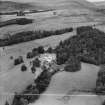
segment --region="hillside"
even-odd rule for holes
[[[30,3],[22,3],[10,1],[0,1],[0,11],[4,12],[5,11],[11,11],[22,10],[33,9],[37,9],[38,6],[33,5]]]
[[[49,7],[57,9],[61,8],[59,9],[63,8],[61,9],[67,8],[65,9],[70,8],[72,8],[72,10],[76,8],[92,9],[96,9],[96,6],[93,4],[84,0],[59,0],[53,1],[55,0],[51,1],[53,0],[45,0],[47,1],[39,0],[35,0],[34,2],[30,2],[32,1],[25,3],[21,2],[7,1],[0,1],[0,11],[9,11],[22,10],[29,9],[33,9],[42,8],[40,9],[45,8],[49,8],[47,7],[51,8]]]
[[[95,4],[94,6],[94,4],[89,2],[85,0],[34,0],[33,4],[38,3],[41,5],[42,5],[46,7],[46,6],[50,7],[54,9],[72,9],[72,10],[80,8],[85,9],[91,9],[96,10],[97,8]],[[31,1],[33,0],[29,0]]]
[[[29,1],[31,2],[15,2],[12,0],[10,1],[0,1],[0,11],[12,11],[21,10],[36,9],[36,10],[41,9],[61,9],[59,10],[63,9],[67,9],[72,13],[76,11],[78,14],[82,12],[82,13],[87,14],[87,12],[91,12],[90,13],[94,12],[100,8],[96,5],[85,0],[59,0],[53,1],[55,0],[51,1],[53,0],[44,0],[46,1],[40,0],[35,0],[33,3],[32,0]]]
[[[56,3],[60,4],[56,6],[55,4],[56,7],[60,7],[63,8],[61,7],[66,8],[72,8],[72,10],[75,9],[80,8],[84,9],[82,8],[87,9],[97,9],[97,7],[93,4],[84,0],[60,0],[62,1],[58,3],[58,2]]]
[[[27,18],[30,18],[35,20],[36,21],[32,24],[21,26],[15,25],[17,26],[12,26],[12,25],[8,27],[0,28],[0,35],[4,35],[2,34],[10,32],[14,32],[18,33],[20,31],[29,30],[33,30],[34,26],[38,27],[38,29],[43,29],[44,26],[44,29],[52,29],[54,26],[54,29],[64,26],[62,27],[69,27],[74,26],[74,24],[80,23],[81,25],[82,21],[85,25],[87,24],[83,22],[87,22],[88,25],[90,21],[92,24],[96,24],[92,22],[97,22],[104,21],[104,14],[101,12],[99,12],[95,11],[99,8],[93,4],[84,0],[55,0],[57,1],[51,0],[44,0],[46,1],[40,0],[35,0],[35,2],[32,2],[32,0],[29,1],[31,2],[27,4],[25,3],[21,3],[24,4],[29,5],[31,4],[35,6],[35,8],[38,8],[38,5],[41,8],[48,8],[57,9],[55,10],[57,14],[55,15],[53,15],[53,11],[45,12],[39,14],[37,13],[24,16]],[[9,4],[5,4],[8,5],[10,4],[10,6],[8,6],[8,8],[6,8],[7,6],[3,6],[3,4],[0,8],[5,8],[4,10],[16,10],[16,7],[11,5],[11,3],[14,3],[9,1]],[[13,15],[5,15],[4,17],[3,15],[2,21],[4,21],[17,18],[17,16]],[[15,3],[17,4],[22,4],[19,2]],[[4,5],[6,2],[5,0]],[[31,6],[30,8],[32,8]],[[14,7],[15,9],[13,9]]]
[[[97,2],[93,3],[97,6],[100,6],[101,8],[105,8],[105,1],[101,2]]]

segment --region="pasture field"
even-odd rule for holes
[[[48,38],[39,39],[37,40],[23,43],[11,46],[9,46],[5,47],[5,52],[4,50],[5,55],[0,57],[0,69],[1,67],[0,72],[0,79],[1,77],[0,86],[1,87],[0,90],[1,91],[3,92],[0,94],[3,99],[1,98],[2,101],[0,102],[4,103],[2,105],[4,104],[5,100],[6,100],[10,99],[9,100],[11,103],[11,98],[9,97],[12,95],[9,95],[9,96],[4,94],[4,93],[8,94],[13,94],[15,92],[20,92],[28,85],[32,83],[33,83],[34,79],[35,79],[35,75],[32,74],[30,70],[30,66],[31,67],[29,64],[30,60],[27,60],[26,57],[27,52],[32,50],[33,48],[37,48],[38,46],[42,46],[47,47],[45,46],[49,47],[48,46],[54,47],[59,44],[60,41],[62,40],[62,41],[74,35],[76,33],[74,32],[72,33],[68,33],[60,35],[48,37]],[[23,56],[23,58],[27,67],[28,67],[28,71],[26,73],[22,73],[20,69],[22,64],[18,65],[20,66],[15,67],[13,63],[15,62],[9,58],[11,57],[12,55],[14,59],[18,57],[19,56]],[[39,69],[38,69],[39,71],[41,70]],[[4,98],[4,102],[3,100]]]
[[[9,34],[14,35],[16,33],[24,31],[42,30],[52,30],[61,29],[69,27],[71,27],[75,28],[81,26],[93,25],[95,24],[97,25],[105,21],[104,17],[103,16],[103,15],[96,14],[94,15],[88,15],[88,12],[87,14],[79,13],[76,11],[73,13],[67,9],[62,9],[60,10],[52,11],[40,13],[36,13],[28,14],[25,16],[17,17],[19,16],[13,16],[15,15],[11,16],[12,15],[8,16],[3,16],[3,21],[17,18],[21,18],[21,17],[25,18],[34,19],[34,22],[32,24],[24,25],[13,25],[0,28],[0,38],[5,37],[6,34],[11,33]],[[53,12],[56,12],[56,15],[53,14]]]
[[[42,104],[50,105],[48,104],[53,103],[55,105],[69,105],[67,104],[74,105],[78,105],[76,104],[81,103],[81,105],[87,105],[87,103],[90,103],[90,105],[94,105],[92,104],[95,103],[95,105],[101,105],[104,99],[104,96],[97,96],[94,94],[87,92],[87,93],[84,91],[90,91],[94,89],[95,87],[96,80],[98,71],[99,71],[100,67],[89,64],[83,63],[81,63],[82,68],[81,69],[80,71],[76,73],[72,73],[62,72],[55,75],[53,77],[51,81],[50,85],[46,91],[42,94],[39,100],[32,104],[28,104],[31,105],[44,105]],[[91,71],[91,75],[90,73]],[[74,100],[76,101],[73,101]]]
[[[14,45],[2,47],[3,51],[4,52],[0,52],[0,105],[5,105],[6,100],[7,101],[12,105],[13,98],[15,93],[21,93],[28,85],[32,84],[37,77],[42,73],[42,69],[41,68],[37,68],[36,72],[34,74],[30,71],[32,66],[30,62],[34,59],[27,59],[26,56],[29,51],[32,51],[33,48],[39,48],[37,47],[42,46],[45,48],[51,47],[52,48],[56,48],[60,41],[63,41],[71,37],[76,35],[76,28],[82,26],[93,26],[93,27],[105,32],[105,15],[99,12],[96,12],[96,8],[92,7],[91,5],[87,3],[82,6],[84,7],[81,7],[81,3],[77,3],[77,1],[75,0],[71,0],[71,4],[68,2],[64,2],[64,0],[61,0],[61,5],[60,3],[58,7],[56,7],[59,2],[59,0],[57,0],[55,4],[56,9],[52,11],[42,12],[38,13],[26,14],[25,16],[7,15],[2,15],[1,20],[1,21],[5,21],[18,18],[23,18],[34,19],[33,23],[25,25],[11,25],[3,27],[0,28],[0,39],[5,39],[9,34],[11,38],[11,36],[16,35],[16,33],[24,32],[29,31],[39,31],[37,30],[53,31],[61,29],[69,28],[73,28],[73,32],[69,32],[62,34],[58,35],[54,35],[47,37],[25,42],[23,43],[19,43]],[[87,90],[92,91],[95,89],[96,85],[97,75],[101,68],[101,66],[98,66],[91,64],[81,62],[81,67],[80,71],[73,73],[75,72],[69,72],[64,71],[57,73],[53,76],[49,85],[45,92],[41,94],[39,99],[34,103],[28,105],[48,105],[51,103],[54,105],[76,105],[78,104],[73,101],[81,102],[81,105],[87,105],[86,102],[91,102],[87,104],[90,105],[102,105],[102,103],[105,99],[105,96],[98,96],[91,92],[86,92]],[[24,63],[18,65],[16,67],[14,64],[14,59],[20,57],[18,56],[23,56]],[[24,64],[27,66],[27,72],[22,72],[20,67]],[[90,99],[88,96],[86,97],[77,96],[79,95],[90,95]],[[50,5],[55,2],[54,1],[50,1]],[[59,68],[62,68],[62,65],[58,65]],[[13,59],[10,59],[12,55]],[[46,1],[49,3],[49,0]],[[67,96],[69,95],[69,99]],[[71,96],[70,95],[74,95],[75,96]],[[83,3],[83,0],[79,0],[82,1]],[[42,0],[40,0],[41,3]]]

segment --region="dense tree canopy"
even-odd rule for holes
[[[21,67],[21,71],[23,72],[27,70],[27,68],[25,64],[24,63]]]
[[[70,57],[74,56],[79,57],[80,61],[81,61],[94,64],[97,65],[104,64],[105,62],[105,33],[100,31],[97,29],[90,29],[90,26],[88,30],[89,31],[78,32],[80,33],[78,36],[78,34],[75,36],[71,37],[58,45],[55,50],[55,51],[57,55],[57,60],[58,64],[64,64]]]
[[[75,56],[71,56],[66,63],[66,65],[64,69],[65,71],[70,72],[76,72],[80,70],[81,68],[80,62],[78,58]]]
[[[25,42],[33,40],[47,37],[55,35],[58,35],[70,32],[74,31],[72,30],[74,29],[70,27],[70,28],[59,29],[52,31],[53,30],[47,31],[43,30],[42,32],[42,30],[32,31],[24,31],[17,33],[13,35],[8,34],[10,35],[8,37],[4,39],[0,39],[0,46],[7,46],[17,44],[23,42]]]

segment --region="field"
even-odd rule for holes
[[[36,48],[41,45],[42,45],[45,47],[51,46],[53,48],[58,45],[61,40],[63,41],[64,40],[76,34],[75,30],[74,32],[61,35],[53,36],[46,38],[40,39],[33,41],[27,42],[11,46],[5,47],[5,52],[4,50],[5,55],[3,56],[1,56],[1,77],[0,75],[1,81],[1,89],[2,93],[4,91],[8,93],[12,94],[15,92],[20,92],[28,85],[33,82],[35,74],[34,76],[30,71],[30,66],[29,64],[30,60],[27,60],[26,57],[26,53],[36,47]],[[100,67],[88,64],[82,63],[82,68],[80,72],[74,73],[70,73],[62,72],[55,75],[53,77],[49,87],[46,92],[44,92],[38,101],[34,104],[32,105],[42,105],[43,100],[45,102],[49,99],[50,101],[55,102],[55,104],[59,105],[59,103],[62,105],[62,101],[58,101],[57,99],[59,99],[64,100],[61,98],[68,94],[68,92],[72,93],[73,89],[77,91],[77,92],[81,91],[90,90],[95,88],[96,78],[97,80],[97,74],[100,69]],[[27,72],[26,73],[22,73],[20,70],[21,65],[17,66],[18,67],[13,66],[13,59],[11,62],[10,57],[10,56],[14,56],[12,57],[16,58],[21,55],[24,57],[25,63],[27,66],[28,67],[29,67]],[[12,97],[8,95],[1,95],[2,98],[1,99],[3,103],[4,103],[6,99],[7,101],[8,99],[11,104]],[[57,92],[58,96],[56,97],[55,98],[54,94],[56,94]],[[53,96],[50,96],[50,98],[48,98],[48,94],[49,95],[52,94]],[[102,99],[101,103],[103,101]],[[10,63],[5,63],[8,62]],[[102,96],[101,99],[103,98]],[[90,73],[91,71],[91,75]],[[87,94],[89,94],[88,92]],[[97,99],[99,99],[98,97]],[[4,98],[4,102],[3,100]],[[47,104],[46,102],[45,104]],[[6,66],[3,66],[4,65]],[[18,84],[20,85],[17,85]],[[81,92],[80,93],[81,95]]]
[[[97,72],[98,72],[100,68],[96,66],[90,64],[82,63],[82,67],[80,71],[76,73],[72,73],[62,72],[55,75],[53,77],[49,87],[46,91],[46,92],[43,93],[38,101],[33,104],[29,104],[32,105],[44,105],[42,104],[49,105],[51,103],[53,103],[55,105],[68,105],[68,101],[70,105],[76,105],[79,101],[80,99],[81,101],[81,105],[87,105],[87,103],[85,102],[89,101],[88,98],[92,99],[93,101],[92,103],[91,100],[89,105],[93,105],[94,101],[96,102],[95,105],[101,105],[98,103],[101,103],[103,99],[102,98],[101,96],[97,97],[98,96],[94,96],[94,94],[84,92],[89,90],[90,91],[94,89],[95,87],[96,80],[97,76]],[[74,104],[74,101],[71,100],[76,100]],[[69,95],[73,95],[74,96],[69,96]],[[83,98],[84,96],[84,100],[82,100]],[[91,75],[90,73],[91,71]]]
[[[8,93],[13,94],[15,92],[20,92],[28,85],[32,83],[35,77],[34,76],[31,72],[30,69],[31,66],[29,64],[30,60],[27,60],[26,57],[27,52],[33,50],[31,49],[36,48],[41,45],[42,45],[46,47],[49,46],[54,47],[62,40],[64,40],[73,35],[74,35],[74,31],[73,33],[68,33],[63,35],[59,35],[46,38],[33,41],[27,42],[26,41],[24,45],[23,43],[21,44],[5,47],[5,52],[4,50],[5,55],[0,57],[1,58],[0,60],[1,74],[0,78],[1,78],[0,87],[3,87],[0,89],[4,94],[4,91]],[[10,60],[10,56],[13,56],[15,60],[15,58],[19,57],[17,56],[21,56],[19,55],[23,56],[23,57],[28,68],[28,72],[24,73],[22,73],[20,69],[21,69],[21,65],[20,65],[16,67],[15,67],[13,63],[14,63],[13,60]],[[4,95],[4,97],[6,97],[8,99],[6,96],[8,95]],[[8,63],[5,62],[10,62]],[[3,88],[3,92],[2,90]],[[2,96],[2,93],[1,94]],[[4,99],[5,101],[5,98]]]
[[[87,13],[85,14],[78,11],[74,11],[74,13],[72,13],[67,9],[62,10],[61,8],[61,10],[49,11],[50,12],[37,13],[29,14],[25,16],[22,16],[23,18],[26,17],[24,18],[34,19],[34,23],[27,25],[22,25],[24,26],[18,25],[14,25],[8,26],[1,28],[0,29],[0,36],[3,37],[3,35],[8,34],[6,33],[10,33],[12,35],[15,33],[22,32],[22,31],[39,30],[52,30],[65,28],[69,27],[73,27],[75,28],[79,26],[83,26],[92,25],[96,24],[97,25],[105,21],[103,15],[98,13],[99,14],[90,15]],[[13,19],[15,18],[19,18],[21,17],[13,16],[5,16],[7,15],[3,16],[3,17],[2,21],[7,20]],[[53,12],[56,12],[56,15],[53,14]]]
[[[5,46],[0,48],[0,101],[0,105],[5,105],[6,100],[7,101],[12,105],[13,98],[15,93],[21,93],[28,85],[32,84],[37,77],[41,74],[42,70],[41,68],[37,68],[36,72],[33,74],[30,69],[31,69],[32,65],[29,63],[35,58],[31,59],[26,59],[26,56],[29,51],[32,51],[33,48],[38,48],[36,47],[42,46],[45,48],[51,47],[52,48],[56,48],[60,41],[63,41],[77,34],[76,29],[77,27],[84,26],[91,26],[105,32],[105,15],[100,12],[97,12],[95,7],[93,7],[89,4],[85,4],[85,2],[82,7],[81,4],[82,3],[71,0],[71,3],[67,2],[64,2],[64,0],[61,0],[61,4],[59,4],[58,8],[56,3],[59,3],[59,0],[55,2],[47,0],[49,5],[51,5],[51,3],[56,8],[52,11],[51,11],[36,13],[26,14],[25,16],[7,15],[2,15],[1,20],[2,22],[5,21],[18,18],[23,18],[32,19],[34,20],[32,24],[22,25],[10,25],[3,27],[0,28],[0,39],[6,39],[8,35],[13,36],[20,32],[44,30],[47,31],[53,31],[72,27],[74,31],[70,32],[66,32],[63,34],[58,35],[54,35],[44,38],[42,38],[13,45],[9,46]],[[48,105],[51,103],[54,105],[77,105],[78,102],[78,101],[82,102],[78,105],[86,105],[88,104],[85,103],[89,101],[88,105],[97,105],[101,105],[104,100],[104,96],[100,96],[93,94],[95,93],[89,92],[94,90],[96,86],[96,83],[97,75],[101,68],[101,66],[98,66],[81,62],[81,70],[77,72],[70,72],[70,73],[63,71],[60,72],[55,74],[52,78],[50,84],[47,89],[44,93],[40,95],[40,98],[34,103],[28,105]],[[18,58],[19,56],[23,56],[24,63],[18,65],[16,67],[14,64],[14,59]],[[27,72],[22,72],[20,67],[24,64],[27,66]],[[80,95],[84,95],[87,97],[84,97]],[[13,59],[10,59],[12,55]],[[90,97],[86,96],[86,95],[89,95]],[[59,64],[58,67],[60,68]],[[74,102],[75,100],[77,103]],[[42,0],[40,0],[41,3]],[[72,95],[74,96],[69,96]]]

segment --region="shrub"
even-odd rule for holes
[[[94,57],[90,56],[82,55],[80,59],[81,61],[87,63],[97,65],[99,65],[98,59]]]
[[[27,100],[29,102],[27,103],[32,103],[36,101],[39,97],[39,91],[36,87],[32,86],[31,90],[27,90],[27,91],[23,93],[22,98]],[[27,95],[27,94],[31,94],[32,95]]]
[[[35,85],[31,84],[32,85],[28,85],[24,91],[19,94],[15,94],[12,105],[28,105],[30,103],[34,103],[39,97],[39,91],[36,87]],[[30,94],[32,95],[29,95]]]
[[[33,62],[33,67],[40,67],[40,62],[38,58],[36,58]]]
[[[40,54],[44,53],[44,49],[43,46],[39,46],[37,49],[39,54]]]
[[[36,69],[33,65],[31,68],[32,73],[35,73],[36,71]]]
[[[25,94],[28,90],[29,91],[34,90],[36,88],[36,84],[35,83],[28,85],[26,88]]]
[[[29,59],[33,58],[33,53],[32,52],[28,52],[26,58]]]
[[[78,35],[84,32],[88,31],[93,30],[92,26],[81,26],[83,27],[78,27],[77,29],[77,33]]]
[[[104,102],[103,101],[102,105],[105,105],[105,99]]]
[[[96,93],[101,95],[105,95],[105,66],[101,66],[101,70],[98,72],[97,77],[98,77],[96,83]]]
[[[50,46],[47,50],[48,53],[52,53],[53,51],[53,50]]]
[[[32,23],[33,20],[32,19],[20,18],[18,19],[16,19],[16,23],[20,25],[24,25],[27,24]]]
[[[39,91],[40,94],[44,92],[47,88],[48,87],[51,80],[51,73],[47,73],[49,72],[46,70],[44,70],[41,74],[35,81],[35,82],[37,85],[36,86]]]
[[[37,48],[33,48],[32,51],[33,52],[37,52]]]
[[[27,67],[24,65],[21,66],[21,71],[23,71],[23,72],[27,70]]]
[[[2,22],[0,22],[0,27],[4,27],[4,26],[16,24],[23,25],[28,24],[33,22],[33,20],[32,19],[22,18],[16,18],[18,19],[13,19]]]
[[[13,56],[10,56],[11,61],[13,58]]]
[[[23,57],[22,56],[18,56],[20,57],[14,60],[14,65],[16,65],[20,64],[24,62],[23,59]]]
[[[14,97],[12,104],[13,105],[23,105],[22,101],[21,100],[21,95],[17,94],[15,94]]]
[[[32,48],[32,53],[34,57],[38,55],[38,50],[39,49],[35,48],[33,50]]]
[[[10,104],[6,101],[5,105],[9,105]]]

